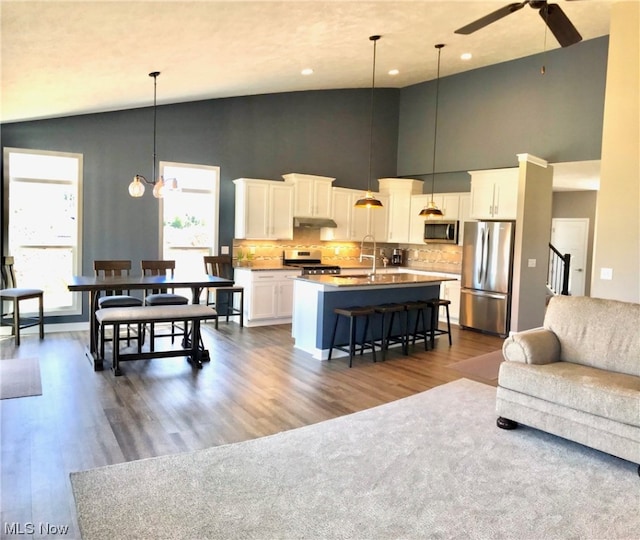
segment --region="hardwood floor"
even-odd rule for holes
[[[63,536],[43,533],[49,525],[70,527],[64,538],[80,538],[68,473],[121,462],[198,449],[255,438],[333,418],[399,399],[461,377],[447,365],[501,348],[503,339],[453,327],[453,347],[440,338],[434,351],[425,352],[421,343],[410,349],[408,358],[391,349],[385,362],[372,363],[370,354],[355,358],[353,368],[349,369],[344,358],[322,363],[293,348],[290,325],[240,329],[236,324],[221,323],[218,332],[210,324],[204,325],[203,339],[213,359],[200,370],[194,370],[184,358],[173,358],[123,363],[124,376],[115,378],[108,368],[95,373],[84,354],[89,332],[48,333],[42,342],[34,335],[25,335],[19,348],[14,347],[12,338],[1,338],[0,358],[38,357],[41,364],[42,396],[0,400],[1,444],[1,538],[14,538],[17,524],[23,530],[33,524],[34,538]]]

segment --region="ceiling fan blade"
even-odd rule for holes
[[[471,23],[456,30],[455,33],[460,34],[468,35],[512,13],[519,10],[529,3],[529,0],[518,3],[513,3],[503,7]]]
[[[582,37],[575,27],[568,18],[559,5],[555,4],[547,4],[540,9],[539,13],[555,37],[562,47],[567,47],[581,41]]]

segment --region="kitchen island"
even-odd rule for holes
[[[335,316],[334,309],[338,307],[363,306],[438,298],[441,282],[455,279],[408,272],[381,274],[370,276],[366,274],[345,276],[337,275],[304,275],[294,278],[292,334],[295,342],[295,347],[309,353],[316,359],[323,360],[328,357]],[[348,339],[348,330],[345,325],[339,325],[336,343],[346,343]],[[379,338],[380,326],[378,320],[373,320],[374,337]],[[341,356],[346,354],[336,350],[332,356]]]

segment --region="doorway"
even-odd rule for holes
[[[589,224],[589,218],[552,218],[551,243],[563,254],[571,254],[569,285],[569,294],[573,296],[585,296],[586,277]]]

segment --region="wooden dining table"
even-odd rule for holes
[[[102,370],[102,360],[99,356],[95,313],[97,309],[100,293],[104,291],[160,290],[187,288],[192,290],[192,304],[198,304],[203,289],[209,288],[233,286],[235,281],[216,276],[204,274],[187,274],[171,276],[115,276],[99,277],[94,275],[88,276],[73,276],[67,283],[68,290],[72,292],[88,292],[90,309],[90,341],[87,356],[96,371]],[[201,356],[204,362],[209,359],[208,351],[203,350]]]

